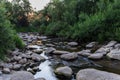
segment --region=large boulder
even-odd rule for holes
[[[67,53],[69,54],[64,54],[60,56],[62,59],[67,60],[72,60],[77,58],[78,57],[77,53]]]
[[[34,76],[29,72],[25,71],[19,71],[15,73],[12,74],[14,75],[12,75],[10,80],[34,80]]]
[[[114,59],[120,60],[120,50],[118,49],[113,49],[115,50],[111,50],[110,53],[107,54],[108,57]]]
[[[60,67],[55,70],[55,74],[59,76],[63,76],[67,78],[70,78],[71,77],[73,72],[71,68],[67,66],[63,67]]]
[[[81,70],[77,73],[76,78],[76,80],[120,80],[120,75],[112,73],[107,72],[94,69],[85,69]]]

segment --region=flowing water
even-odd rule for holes
[[[45,78],[47,80],[58,80],[55,75],[51,66],[50,67],[51,63],[49,60],[47,60],[43,62],[39,65],[39,69],[42,71],[36,73],[34,76],[36,78]],[[44,52],[40,55],[43,57],[47,59],[49,58],[45,55],[45,52]]]

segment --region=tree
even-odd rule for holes
[[[4,59],[5,53],[7,53],[7,50],[14,49],[16,47],[23,47],[23,44],[21,40],[17,35],[15,31],[12,29],[12,25],[7,17],[6,13],[7,15],[7,10],[5,6],[6,5],[4,1],[1,1],[0,4],[0,31],[1,29],[0,34],[0,59]]]

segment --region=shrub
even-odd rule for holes
[[[16,37],[18,37],[15,32],[11,27],[12,26],[8,19],[6,17],[6,10],[3,3],[0,3],[0,31],[1,29],[0,34],[0,59],[4,59],[5,55],[5,52],[6,54],[7,50],[12,49],[14,49],[16,46],[21,47],[22,40],[21,42],[20,38],[18,41],[18,38]]]

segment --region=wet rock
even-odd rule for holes
[[[69,42],[68,44],[69,46],[73,46],[73,47],[78,45],[78,43],[76,42]]]
[[[104,47],[114,47],[117,42],[115,41],[111,41]]]
[[[87,43],[86,48],[89,48],[90,49],[95,47],[98,43],[99,42],[92,42],[88,44]]]
[[[112,73],[107,72],[94,69],[85,69],[81,70],[77,73],[76,78],[76,80],[120,80],[120,75]]]
[[[20,64],[14,64],[13,69],[14,70],[19,70],[20,69],[22,65]]]
[[[3,68],[2,72],[5,74],[9,74],[10,73],[10,69],[8,68]]]
[[[77,53],[67,53],[69,54],[64,54],[60,56],[62,59],[67,60],[72,60],[77,58],[78,57]]]
[[[38,39],[43,39],[41,40],[47,39],[47,36],[39,36]]]
[[[67,54],[71,52],[65,51],[64,51],[57,50],[53,51],[53,55],[54,54],[58,55]]]
[[[113,49],[115,50],[111,50],[110,53],[107,54],[108,57],[114,59],[120,60],[120,50],[118,49]]]
[[[40,61],[44,61],[45,59],[45,58],[39,55],[34,53],[34,54],[31,55],[32,59],[33,60],[39,62]]]
[[[91,50],[83,50],[79,52],[76,53],[79,55],[86,56],[90,56],[91,54]]]
[[[20,64],[24,64],[27,63],[27,59],[25,57],[23,60],[22,58],[19,62]]]
[[[51,48],[47,48],[45,51],[46,54],[49,54],[56,50],[55,48],[49,47]]]
[[[47,80],[44,78],[37,78],[39,79],[34,79],[37,80]]]
[[[19,71],[17,72],[12,75],[10,80],[34,80],[34,76],[29,72],[25,71]]]
[[[71,77],[73,72],[71,68],[67,66],[63,67],[60,67],[55,70],[55,74],[59,76],[63,76],[69,78]]]
[[[101,59],[104,55],[100,53],[93,53],[95,54],[90,54],[92,55],[88,56],[88,58],[93,59]]]
[[[37,49],[32,51],[35,53],[36,53],[40,54],[44,51],[41,49]]]

